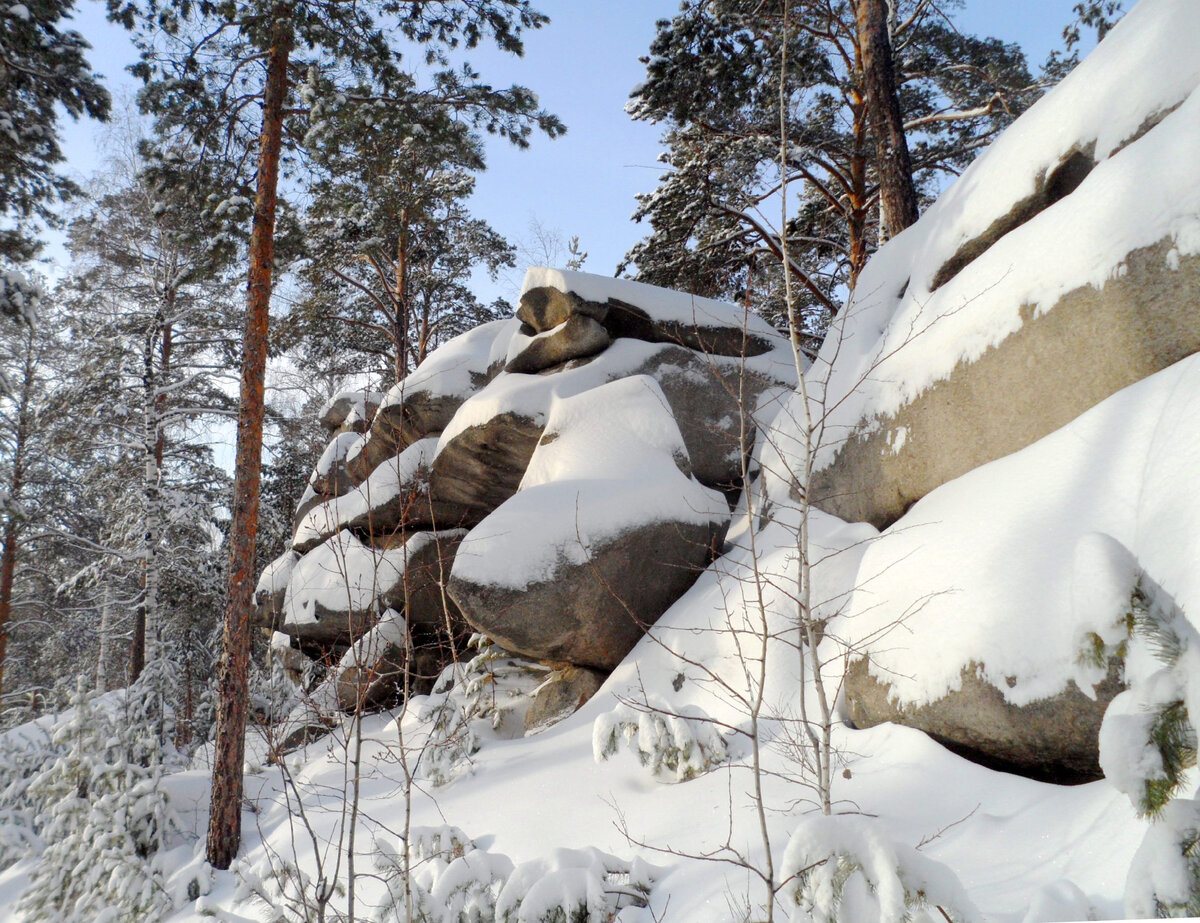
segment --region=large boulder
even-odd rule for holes
[[[1170,238],[1125,254],[1122,273],[1097,285],[1083,285],[1060,296],[1048,311],[1037,312],[1031,304],[1022,305],[1023,323],[1015,332],[971,362],[960,363],[948,377],[934,383],[886,417],[855,428],[829,464],[814,474],[810,491],[816,505],[847,520],[866,520],[881,528],[896,520],[911,504],[941,484],[990,461],[1016,451],[1053,432],[1110,395],[1200,350],[1200,256],[1170,256],[1176,247]]]
[[[920,705],[905,704],[896,698],[889,683],[871,674],[867,657],[852,659],[844,681],[848,714],[855,727],[864,728],[891,722],[922,730],[949,749],[986,766],[1060,784],[1070,784],[1093,781],[1102,777],[1097,740],[1106,708],[1124,689],[1121,663],[1114,660],[1104,680],[1085,693],[1072,681],[1058,694],[1020,706],[1007,701],[1002,690],[982,677],[977,664],[963,666],[959,686],[932,703]]]
[[[467,427],[442,444],[434,460],[430,477],[429,494],[432,502],[442,508],[458,512],[446,523],[451,525],[476,524],[516,491],[542,432],[542,427],[536,420],[519,413],[503,412],[482,423]]]
[[[1124,649],[1137,584],[1161,605],[1192,613],[1200,604],[1200,579],[1195,568],[1200,542],[1195,528],[1200,502],[1191,500],[1200,440],[1200,354],[1120,391],[1033,445],[972,471],[930,492],[864,549],[848,605],[827,625],[828,660],[840,649],[857,660],[846,683],[846,708],[860,726],[887,720],[920,728],[976,760],[1033,775],[1078,781],[1099,776],[1097,731],[1106,706],[1126,679],[1110,663]],[[1143,650],[1133,666],[1155,659]]]
[[[540,684],[525,714],[525,732],[527,736],[540,732],[567,718],[580,708],[599,690],[607,676],[604,672],[569,665],[555,671]]]
[[[573,314],[561,324],[547,331],[528,336],[523,333],[514,335],[504,371],[511,374],[540,372],[574,359],[590,357],[606,349],[613,342],[604,327],[592,318],[582,314]]]
[[[397,675],[418,691],[460,650],[471,630],[483,631],[525,657],[567,664],[589,689],[599,681],[587,668],[610,669],[719,551],[730,517],[727,497],[739,488],[759,410],[796,380],[791,346],[768,325],[733,306],[621,280],[535,269],[527,280],[521,317],[484,326],[441,347],[383,398],[334,400],[323,412],[326,428],[341,431],[324,457],[296,515],[292,549],[269,569],[260,586],[261,619],[305,651],[345,661],[321,689],[343,708],[393,702]],[[585,694],[577,682],[545,697],[547,722]],[[381,612],[402,620],[408,635],[382,643]]]
[[[690,477],[686,448],[660,388],[648,375],[622,379],[556,402],[518,491],[470,532],[459,548],[448,589],[469,623],[511,651],[530,657],[610,670],[625,656],[645,631],[694,581],[719,548],[730,517],[723,498]]]
[[[779,336],[764,320],[731,304],[664,289],[624,279],[612,279],[564,270],[532,269],[527,273],[517,313],[518,318],[536,334],[552,330],[576,317],[586,317],[605,329],[612,338],[627,337],[652,342],[672,343],[709,354],[748,357],[767,353],[776,347]]]
[[[452,575],[448,590],[469,623],[507,649],[531,658],[567,662],[611,672],[662,613],[692,585],[720,547],[725,528],[715,523],[661,522],[635,527],[604,540],[586,539],[578,555],[567,545],[559,546],[561,561],[541,578],[518,587],[491,576],[482,577],[475,568],[463,566]],[[519,520],[525,528],[535,529],[538,517],[502,510],[494,526]],[[479,538],[494,546],[500,537],[489,531]],[[463,558],[476,553],[475,541],[464,547]]]
[[[807,377],[817,444],[809,495],[818,506],[847,520],[866,520],[882,528],[940,484],[1031,444],[1058,429],[1107,397],[1200,349],[1200,158],[1179,158],[1179,152],[1200,148],[1200,74],[1176,69],[1170,56],[1146,52],[1164,39],[1163,27],[1188,32],[1193,14],[1181,3],[1144,29],[1135,17],[990,145],[916,224],[886,244],[868,263]],[[1132,85],[1155,88],[1114,109],[1111,102]]]

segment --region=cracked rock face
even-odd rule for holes
[[[553,270],[531,270],[516,318],[482,326],[438,348],[419,368],[385,394],[338,395],[322,412],[333,440],[297,510],[293,548],[265,571],[258,592],[261,623],[281,628],[305,648],[342,659],[327,681],[328,698],[377,706],[395,701],[396,676],[433,675],[477,629],[520,656],[576,665],[595,687],[719,551],[729,520],[728,495],[737,491],[755,428],[751,410],[795,384],[790,347],[771,327],[731,305],[621,280]],[[403,638],[378,639],[399,624],[410,633],[413,663],[406,665]],[[557,714],[566,707],[556,700],[546,707]]]

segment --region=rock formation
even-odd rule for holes
[[[1097,734],[1106,705],[1122,688],[1121,663],[1081,687],[1072,678],[1079,653],[1069,632],[1042,631],[1003,646],[1028,655],[1005,657],[981,642],[966,661],[952,645],[959,632],[999,638],[1022,622],[1019,613],[1005,613],[990,601],[1014,596],[985,573],[1008,572],[1011,585],[1047,590],[1069,580],[989,534],[986,519],[969,535],[937,527],[953,501],[956,520],[974,500],[955,484],[994,485],[1011,453],[1035,451],[1105,401],[1200,350],[1200,173],[1190,152],[1200,149],[1200,72],[1160,53],[1169,20],[1187,21],[1183,6],[1128,18],[1075,71],[1007,129],[915,224],[874,254],[806,378],[811,401],[805,416],[797,398],[783,415],[763,461],[776,507],[808,497],[816,506],[848,521],[866,521],[885,531],[877,547],[866,554],[857,595],[840,627],[854,642],[846,689],[849,716],[862,727],[889,720],[919,728],[977,760],[1043,777],[1073,780],[1098,777]],[[803,418],[815,420],[813,475],[807,486],[793,478]],[[1070,490],[1085,492],[1107,479],[1098,455],[1096,468],[1075,471]],[[911,661],[945,663],[936,685],[915,674]],[[855,619],[883,633],[872,640],[858,633]],[[957,574],[942,568],[933,549],[960,565]],[[1064,611],[1046,616],[1065,625],[1079,615]],[[1039,455],[1050,473],[1056,461],[1049,449]],[[1022,485],[1013,483],[1010,503],[1020,503]],[[991,477],[970,478],[987,464]],[[1076,440],[1094,424],[1075,428]],[[1083,519],[1066,503],[1064,514]]]
[[[768,324],[734,306],[630,282],[549,270],[530,270],[516,318],[484,325],[444,345],[386,395],[348,393],[336,396],[321,413],[331,439],[296,510],[292,548],[265,570],[258,591],[261,622],[332,666],[324,695],[346,709],[391,704],[406,679],[409,691],[428,691],[435,676],[476,630],[515,654],[555,665],[562,677],[534,714],[538,728],[578,706],[718,553],[750,456],[757,420],[795,386],[791,347]]]

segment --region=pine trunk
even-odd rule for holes
[[[395,313],[393,320],[394,354],[396,382],[403,380],[408,372],[408,329],[409,307],[407,252],[407,209],[401,211],[401,229],[397,242],[395,265],[395,288],[392,299]]]
[[[861,56],[865,96],[875,140],[877,168],[880,182],[880,204],[883,227],[888,237],[893,237],[918,220],[918,203],[912,176],[912,168],[898,99],[888,26],[888,0],[857,0],[857,29]]]
[[[24,375],[19,404],[17,408],[8,494],[9,500],[14,506],[19,503],[24,481],[25,457],[30,430],[31,415],[30,411],[33,395],[35,365],[32,334],[27,334],[23,369]],[[14,508],[6,515],[0,557],[0,693],[2,691],[15,582],[15,576],[20,526],[19,515]]]
[[[3,678],[15,577],[15,568],[17,555],[18,527],[16,516],[10,514],[6,520],[3,538],[3,547],[0,553],[0,692],[3,688]]]
[[[289,56],[292,42],[290,7],[276,8],[275,32],[268,56],[248,278],[247,317],[242,360],[241,397],[237,442],[226,611],[218,683],[219,695],[207,859],[214,868],[228,869],[240,846],[245,727],[247,719],[248,675],[256,564],[255,551],[257,534],[269,310],[274,252],[274,231]]]

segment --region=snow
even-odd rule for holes
[[[263,570],[256,587],[256,594],[265,593],[272,595],[285,589],[296,565],[300,559],[300,555],[293,550],[289,550],[273,561]]]
[[[351,669],[374,670],[377,666],[379,659],[390,645],[404,649],[407,626],[404,616],[390,608],[383,612],[377,624],[351,645],[339,662],[335,675],[340,675]]]
[[[1136,853],[1129,872],[1129,890],[1124,911],[1132,916],[1159,917],[1157,903],[1174,904],[1185,904],[1188,899],[1189,886],[1195,873],[1185,856],[1181,854],[1180,843],[1184,837],[1194,838],[1200,830],[1200,801],[1182,800],[1167,805],[1162,821],[1154,827]]]
[[[1158,820],[1138,817],[1133,802],[1146,780],[1163,774],[1159,752],[1145,746],[1155,707],[1179,700],[1200,716],[1200,355],[1111,396],[1047,438],[937,488],[885,532],[781,502],[784,496],[759,484],[733,513],[726,551],[660,619],[587,704],[562,722],[522,738],[522,713],[550,670],[488,647],[467,664],[450,664],[430,696],[415,696],[403,712],[337,717],[328,737],[281,757],[250,732],[243,850],[229,873],[209,870],[201,859],[208,775],[202,770],[172,774],[163,782],[195,848],[172,848],[161,864],[178,908],[169,923],[300,918],[321,877],[355,850],[359,918],[381,923],[401,920],[409,897],[424,919],[458,923],[463,918],[530,922],[574,916],[617,923],[721,923],[762,917],[768,866],[779,885],[775,919],[800,923],[959,917],[993,923],[1153,916],[1163,902],[1180,911],[1195,873],[1179,846],[1200,832],[1200,806],[1185,796],[1168,803]],[[1197,151],[1200,6],[1188,0],[1143,0],[1075,75],[1019,121],[928,214],[871,262],[832,347],[841,351],[833,375],[818,361],[811,382],[839,402],[822,431],[822,452],[864,417],[885,412],[1012,330],[1023,301],[1044,311],[1065,287],[1106,279],[1130,247],[1175,235],[1166,270],[1200,248]],[[700,523],[728,515],[723,500],[690,480],[676,463],[684,449],[652,378],[632,374],[665,347],[619,339],[601,358],[555,376],[500,376],[468,399],[451,427],[458,433],[501,412],[521,412],[546,427],[518,493],[465,538],[455,566],[508,586],[549,574],[595,538],[662,515]],[[833,817],[817,812],[800,701],[813,705],[812,665],[800,658],[795,625],[799,531],[807,528],[814,617],[827,620],[821,676],[836,689],[850,651],[871,650],[873,664],[904,702],[928,702],[955,687],[964,664],[986,663],[988,678],[1016,705],[1054,694],[1073,679],[1086,690],[1100,669],[1080,649],[1127,645],[1126,675],[1132,685],[1110,707],[1099,735],[1105,780],[1079,786],[1055,786],[987,769],[950,753],[917,730],[885,725],[856,731],[839,720],[831,728]],[[286,588],[291,620],[311,619],[317,605],[340,611],[371,606],[381,586],[398,580],[413,543],[384,553],[342,530],[299,562],[286,554],[260,580],[260,590]],[[1104,157],[1079,190],[1000,242],[932,295],[927,288],[944,259],[1032,188],[1033,177],[1081,143]],[[510,320],[438,350],[408,385],[464,396],[507,354],[518,325]],[[629,283],[543,271],[530,277],[641,305]],[[36,859],[22,857],[0,872],[0,918],[22,920],[16,908]],[[1175,634],[1169,663],[1124,618],[1136,604]],[[0,741],[37,744],[70,718],[48,719],[9,732]],[[1113,153],[1146,117],[1181,102],[1148,136]],[[370,641],[402,638],[402,618],[386,612]],[[781,444],[769,464],[761,439],[756,454],[768,467],[799,460],[795,444]],[[665,317],[690,313],[687,296],[654,305]],[[426,461],[442,442],[429,440],[405,462]],[[328,918],[346,914],[345,889],[333,896]],[[895,452],[912,436],[899,427],[888,443]],[[1198,771],[1185,773],[1183,795],[1196,790]],[[415,871],[405,893],[399,868],[410,862]],[[387,471],[369,499],[388,495]],[[777,501],[762,521],[763,495]]]
[[[453,575],[473,583],[522,589],[534,583],[549,581],[561,563],[586,564],[592,551],[612,539],[641,526],[659,522],[698,524],[725,522],[729,511],[723,496],[703,486],[680,470],[679,460],[687,457],[679,430],[658,384],[648,375],[623,378],[569,397],[554,396],[546,415],[546,432],[535,450],[517,493],[494,511],[468,534],[456,554]]]
[[[554,400],[571,397],[632,373],[671,346],[620,338],[594,360],[577,368],[563,370],[551,375],[523,375],[501,374],[484,388],[466,400],[441,435],[438,448],[439,452],[454,438],[470,427],[484,424],[502,413],[514,413],[541,424]]]
[[[958,687],[960,670],[969,663],[987,663],[984,677],[1017,706],[1057,694],[1072,677],[1083,687],[1097,678],[1079,663],[1081,638],[1089,631],[1111,638],[1114,618],[1128,602],[1133,560],[1187,612],[1200,612],[1200,577],[1193,563],[1200,558],[1200,498],[1191,486],[1200,449],[1200,357],[1191,357],[1110,397],[1058,431],[1023,450],[979,468],[931,492],[873,543],[864,556],[851,605],[835,629],[851,644],[870,644],[873,674],[891,681],[894,695],[902,702],[925,704]]]
[[[371,510],[376,509],[415,487],[422,472],[428,472],[437,443],[436,437],[416,441],[397,456],[384,462],[372,472],[366,481],[342,495],[331,499],[309,510],[297,525],[293,541],[298,546],[322,539],[360,517],[366,517]]]
[[[365,544],[351,532],[340,531],[308,553],[296,565],[287,586],[283,607],[285,623],[296,625],[312,624],[320,621],[320,609],[332,612],[366,612],[371,608],[380,593],[396,585],[404,573],[405,553],[403,547],[386,550],[375,549]]]
[[[470,427],[484,424],[503,413],[514,413],[541,425],[554,402],[598,387],[608,382],[646,370],[658,357],[678,348],[672,344],[650,343],[628,338],[618,338],[598,356],[579,367],[561,370],[549,375],[501,374],[463,403],[440,437],[439,452],[452,440]],[[762,355],[743,360],[731,357],[704,356],[716,375],[736,376],[743,369],[782,386],[778,389],[767,389],[761,397],[756,418],[766,425],[783,404],[783,396],[796,380],[790,349],[777,348]],[[678,366],[664,365],[662,371],[667,373]]]
[[[1200,62],[1187,48],[1200,26],[1200,6],[1189,0],[1143,0],[1078,68],[1005,131],[916,223],[876,253],[859,279],[855,295],[837,320],[808,379],[817,419],[826,408],[814,469],[827,465],[851,430],[861,422],[890,415],[933,383],[949,376],[960,361],[972,361],[1022,327],[1022,305],[1033,308],[1033,317],[1050,310],[1063,294],[1080,286],[1100,286],[1122,272],[1122,262],[1130,251],[1173,238],[1176,266],[1180,255],[1200,253],[1200,161],[1189,153],[1200,148]],[[1074,151],[1095,146],[1096,166],[1075,191],[1003,237],[937,291],[929,291],[935,274],[963,243],[974,238],[1034,189],[1034,180]],[[1172,110],[1144,136],[1122,148],[1147,118]]]
[[[515,319],[504,319],[486,323],[452,339],[433,352],[412,372],[390,389],[382,401],[381,408],[402,403],[406,395],[424,393],[434,397],[464,397],[472,393],[479,387],[480,379],[495,361],[494,354],[498,343],[507,348],[508,338],[520,325]]]
[[[665,289],[626,279],[608,277],[560,269],[533,267],[527,271],[522,288],[522,294],[532,289],[545,287],[574,293],[585,300],[603,304],[610,300],[617,300],[641,309],[654,320],[683,325],[731,327],[770,339],[778,338],[779,334],[761,318],[734,304]]]
[[[320,457],[309,480],[309,487],[314,487],[318,479],[327,477],[339,463],[343,462],[349,455],[353,447],[363,439],[362,435],[352,432],[343,432],[333,437]]]

